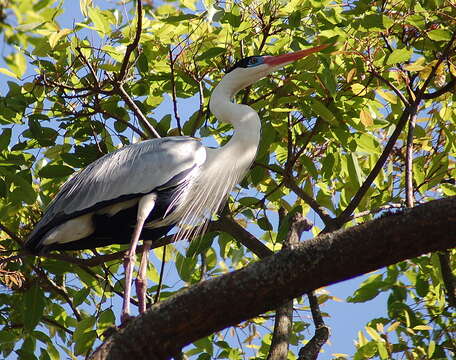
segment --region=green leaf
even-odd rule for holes
[[[198,16],[193,14],[183,14],[175,16],[170,16],[161,20],[166,23],[177,23],[181,22],[185,20],[189,20],[193,19],[198,18]]]
[[[107,329],[115,325],[115,317],[114,313],[111,309],[107,309],[102,312],[97,321],[97,330],[96,328],[97,334],[101,336]]]
[[[107,20],[102,10],[95,8],[91,7],[89,8],[88,9],[88,13],[89,17],[93,23],[97,31],[101,33],[101,35],[104,35],[110,33],[111,31],[110,23]]]
[[[23,297],[23,309],[24,309],[22,313],[23,317],[24,328],[28,331],[32,331],[36,326],[39,322],[43,314],[45,306],[45,299],[44,294],[42,290],[39,285],[35,283],[27,290]]]
[[[355,154],[351,152],[347,159],[347,163],[348,171],[350,176],[350,180],[355,183],[358,188],[360,187],[363,182],[364,177],[360,166],[359,165],[358,160]]]
[[[176,256],[176,269],[181,279],[187,282],[190,282],[192,274],[194,273],[197,262],[197,258],[195,257],[187,257],[183,256],[179,253],[177,253]]]
[[[349,302],[357,303],[361,302],[365,302],[374,298],[379,294],[382,289],[384,283],[382,279],[381,273],[376,275],[372,275],[361,284],[359,289],[356,290],[353,296],[347,298],[348,303]]]
[[[141,53],[137,59],[137,66],[139,70],[142,74],[148,74],[149,70],[148,58],[147,57],[144,53]]]
[[[7,148],[11,140],[12,130],[11,128],[4,128],[1,135],[0,136],[0,150],[7,149]]]
[[[314,98],[312,98],[312,109],[316,115],[320,116],[321,118],[330,124],[334,126],[338,126],[338,122],[336,118],[332,112],[320,101]]]
[[[411,49],[409,50],[405,48],[401,48],[403,49],[395,49],[388,57],[386,63],[388,65],[393,65],[399,63],[403,63],[409,60],[413,54],[413,50]]]
[[[76,338],[74,335],[73,338],[75,341],[75,354],[77,355],[81,355],[85,353],[90,350],[97,337],[97,334],[95,330],[90,330],[92,331],[85,332],[81,334]]]
[[[386,347],[385,343],[382,341],[377,341],[377,346],[380,357],[382,360],[386,360],[390,358],[387,350]]]
[[[452,34],[450,31],[442,29],[436,29],[428,32],[427,34],[430,39],[436,41],[447,41],[451,40]]]
[[[5,68],[0,68],[0,73],[2,73],[8,76],[12,77],[16,79],[19,78],[14,73],[9,70]]]
[[[220,55],[226,52],[226,50],[225,48],[217,47],[213,47],[206,51],[195,59],[199,61],[203,60],[210,59]]]
[[[434,354],[436,346],[436,344],[434,340],[431,340],[429,343],[427,353],[429,358],[432,358],[433,353]]]
[[[40,177],[45,178],[49,178],[64,177],[70,175],[74,173],[74,169],[65,165],[47,165],[41,169],[38,173]]]
[[[4,175],[8,181],[9,181],[14,185],[15,189],[14,191],[9,193],[8,196],[11,200],[20,203],[23,201],[29,204],[33,204],[37,196],[35,191],[32,186],[31,182],[23,174],[19,173],[14,173],[10,171],[5,168],[0,167],[0,174]]]

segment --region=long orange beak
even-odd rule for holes
[[[322,44],[322,45],[299,51],[276,56],[263,56],[264,63],[271,66],[279,66],[279,65],[292,62],[307,56],[316,52],[318,52],[328,47],[331,44]]]

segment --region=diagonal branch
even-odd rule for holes
[[[448,83],[438,90],[435,91],[431,93],[426,93],[422,95],[422,98],[425,100],[429,99],[433,99],[442,95],[448,92],[452,91],[456,84],[456,78],[453,77]]]
[[[121,84],[113,83],[113,86],[115,86],[120,96],[134,113],[142,125],[152,137],[159,138],[161,137],[155,129],[149,122],[142,112],[136,104],[131,98],[125,90]]]
[[[137,0],[137,26],[134,40],[127,47],[122,63],[120,71],[116,77],[116,81],[121,85],[125,79],[128,68],[130,57],[133,51],[138,47],[142,30],[142,0]]]
[[[322,206],[295,183],[294,179],[290,177],[285,177],[285,185],[289,188],[299,197],[309,205],[319,216],[327,228],[328,227],[332,228],[335,225],[334,220]],[[286,173],[282,175],[287,176]]]
[[[211,223],[210,230],[222,231],[227,233],[233,236],[234,238],[245,246],[260,258],[264,258],[269,256],[273,254],[273,251],[271,250],[259,240],[235,221],[231,218],[227,217],[221,217],[218,221]]]
[[[300,244],[294,249],[282,251],[241,269],[197,284],[152,307],[144,314],[134,319],[101,346],[90,359],[108,359],[112,360],[129,358],[144,359],[166,359],[187,344],[217,331],[278,307],[285,302],[312,290],[354,277],[406,259],[416,257],[426,253],[453,247],[456,233],[456,196],[430,202],[391,216],[385,217],[343,230],[323,235]],[[168,324],[179,324],[178,328]]]

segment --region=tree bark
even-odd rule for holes
[[[369,272],[394,263],[426,253],[450,248],[456,246],[456,196],[435,201],[380,218],[348,229],[326,234],[300,244],[293,249],[286,249],[237,271],[202,282],[179,293],[168,300],[154,306],[143,315],[136,318],[108,340],[92,355],[91,359],[168,359],[179,349],[196,340],[215,332],[276,308],[288,301],[307,292]]]

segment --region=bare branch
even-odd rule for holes
[[[14,241],[22,248],[23,244],[23,240],[17,236],[14,232],[9,229],[4,225],[1,222],[0,224],[0,230],[4,232]]]
[[[405,176],[406,194],[406,201],[407,207],[414,207],[414,200],[413,177],[413,142],[414,132],[416,121],[416,113],[410,115],[406,146]]]
[[[118,90],[118,92],[121,97],[137,117],[140,122],[145,129],[147,129],[148,133],[152,136],[156,138],[160,138],[161,137],[157,131],[152,126],[139,108],[136,104],[131,98],[125,90],[121,84],[113,83],[113,84]]]
[[[327,228],[328,227],[335,227],[334,220],[322,206],[314,199],[310,196],[302,189],[297,185],[293,178],[290,177],[285,174],[283,175],[288,177],[285,178],[285,185],[293,191],[299,197],[309,205],[319,216]]]
[[[446,291],[448,304],[456,310],[456,277],[454,276],[451,268],[450,253],[449,251],[444,251],[439,254],[439,259],[442,276]]]
[[[396,142],[407,122],[411,113],[416,113],[416,110],[413,112],[409,106],[403,112],[399,120],[393,133],[389,139],[382,153],[371,171],[346,208],[337,218],[337,222],[340,226],[349,220],[352,214],[372,184],[386,162]],[[415,108],[419,105],[415,102],[414,106]]]
[[[380,75],[377,71],[373,70],[371,70],[370,73],[377,78],[386,84],[399,98],[406,107],[410,106],[410,104],[408,100],[407,99],[397,87],[387,79]]]
[[[67,303],[70,307],[72,309],[73,313],[78,321],[81,321],[82,319],[81,315],[79,311],[73,303],[73,302],[65,288],[56,284],[56,283],[45,274],[43,270],[36,266],[34,266],[34,269],[37,274],[42,281],[53,291],[60,295]]]
[[[179,135],[183,135],[182,132],[181,121],[180,116],[178,111],[177,98],[176,91],[175,76],[174,69],[175,59],[173,59],[173,55],[171,49],[169,50],[170,66],[170,71],[171,69],[170,77],[172,92],[172,96],[173,106],[174,116],[176,120],[178,129]]]
[[[429,99],[433,99],[453,90],[456,84],[456,78],[452,78],[448,83],[438,90],[435,91],[435,92],[423,94],[422,97],[425,100]]]
[[[231,218],[227,217],[222,217],[217,221],[210,224],[210,230],[222,231],[232,235],[234,238],[245,246],[260,258],[264,258],[274,253],[259,240],[235,221]]]
[[[137,26],[134,40],[127,47],[121,67],[120,71],[116,77],[117,83],[122,84],[125,79],[128,68],[130,57],[133,51],[138,47],[142,30],[142,0],[137,0]]]
[[[267,359],[270,360],[286,360],[288,357],[289,343],[292,329],[293,315],[293,300],[291,300],[279,307],[276,311],[274,327],[271,344]],[[305,218],[300,213],[296,213],[291,219],[288,233],[283,246],[284,249],[292,249],[298,245],[303,231],[311,229],[313,225]]]
[[[322,317],[317,298],[313,292],[308,293],[309,303],[315,328],[315,334],[311,339],[304,347],[300,349],[299,354],[298,360],[316,360],[323,346],[327,342],[329,335],[329,329],[325,324]]]
[[[388,216],[340,231],[322,235],[314,239],[303,242],[294,249],[288,249],[251,264],[244,268],[197,284],[154,306],[141,316],[134,319],[98,349],[91,359],[125,359],[125,357],[151,360],[169,358],[185,345],[210,334],[275,308],[287,301],[315,289],[360,275],[400,261],[427,253],[453,247],[456,230],[456,196],[431,202],[392,216]],[[179,329],[168,325],[179,322]]]

